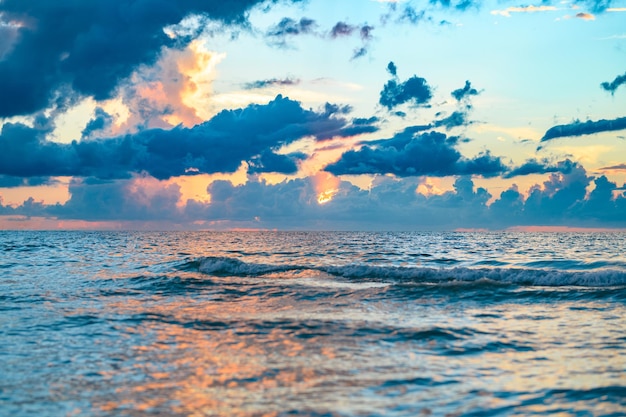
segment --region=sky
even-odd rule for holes
[[[626,228],[626,0],[517,1],[437,0],[241,0],[225,2],[220,0],[0,0],[0,229],[279,230],[609,230]]]

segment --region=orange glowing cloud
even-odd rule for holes
[[[169,128],[181,124],[187,127],[191,127],[206,120],[216,113],[211,104],[212,96],[212,86],[215,76],[215,66],[225,56],[207,50],[200,41],[194,41],[184,50],[164,49],[159,60],[152,66],[143,66],[133,73],[128,81],[121,89],[117,98],[98,104],[116,119],[109,135],[122,134],[135,131],[139,128]]]
[[[311,182],[312,181],[317,194],[317,198],[318,204],[325,204],[331,201],[334,197],[339,191],[340,179],[327,172],[319,172],[311,177]]]

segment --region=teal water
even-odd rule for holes
[[[358,233],[248,232],[242,233],[0,232],[0,416],[141,416],[277,416],[556,415],[569,416],[626,416],[626,233]]]

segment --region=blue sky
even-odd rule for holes
[[[0,0],[0,212],[0,228],[263,229],[400,230],[626,228],[626,0],[540,1],[536,2],[449,0],[412,1],[352,0],[208,1],[122,0],[92,2]]]

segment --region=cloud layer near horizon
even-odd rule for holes
[[[177,203],[180,196],[179,187],[174,184],[165,186],[155,179],[139,177],[120,181],[73,181],[70,186],[71,198],[67,203],[46,206],[31,200],[15,208],[0,205],[0,215],[44,217],[92,221],[141,221],[153,226],[155,220],[185,227],[205,227],[226,222],[227,227],[348,230],[356,228],[371,230],[391,229],[396,230],[475,228],[502,228],[527,225],[552,225],[582,227],[626,227],[626,192],[603,176],[592,178],[580,165],[566,161],[570,168],[568,173],[554,173],[542,184],[536,184],[526,199],[515,186],[504,191],[489,205],[491,197],[487,189],[476,187],[470,177],[459,177],[454,184],[454,190],[428,196],[415,192],[421,181],[415,179],[409,181],[380,177],[370,190],[362,190],[346,182],[340,182],[335,199],[324,205],[317,204],[317,185],[310,179],[296,179],[275,184],[253,179],[242,185],[234,185],[227,181],[215,181],[207,188],[212,198],[210,204],[192,200],[181,206]],[[586,198],[586,188],[593,182],[595,189]]]

